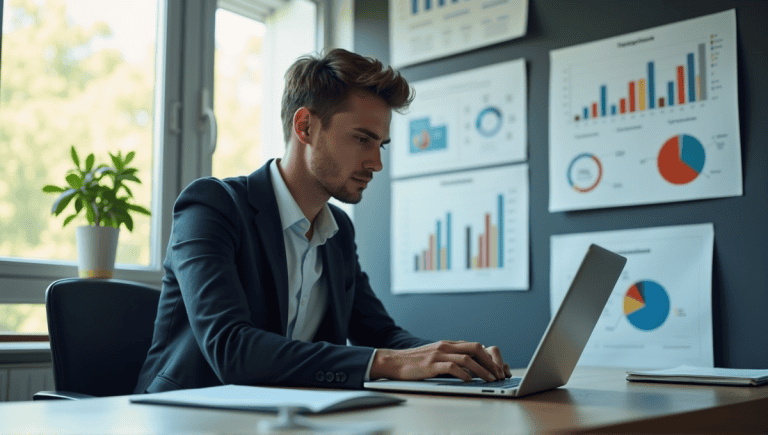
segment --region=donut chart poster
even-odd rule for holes
[[[738,104],[735,10],[719,13],[620,36],[551,51],[549,131],[549,212],[663,203],[743,195],[743,189]]]
[[[392,178],[398,178],[527,161],[527,136],[525,60],[519,59],[425,80],[411,82],[416,97],[405,114],[393,113],[390,152],[391,157],[390,174]]]
[[[628,261],[608,301],[579,361],[581,365],[645,368],[667,368],[685,364],[710,368],[714,365],[711,293],[714,230],[712,224],[691,225],[560,235],[551,236],[550,303],[552,316],[556,312],[590,244],[594,243],[625,256]]]

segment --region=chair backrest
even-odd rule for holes
[[[158,289],[138,283],[112,279],[78,279],[68,278],[56,281],[48,286],[45,297],[55,384],[56,389],[101,397],[132,394],[137,382],[139,373],[151,344],[160,293]]]

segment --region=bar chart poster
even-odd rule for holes
[[[520,59],[412,83],[416,96],[406,114],[393,114],[392,130],[391,175],[394,178],[523,161],[527,159],[526,106],[526,88],[525,59]]]
[[[455,54],[523,36],[526,32],[528,17],[528,0],[389,0],[390,59],[394,67],[400,67]]]
[[[549,158],[550,212],[671,202],[743,195],[737,82],[736,23],[735,10],[724,12],[594,42],[551,51]]]
[[[627,263],[595,327],[579,362],[584,365],[654,368],[666,368],[684,364],[706,367],[713,367],[712,286],[712,271],[714,232],[712,224],[690,225],[551,236],[550,289],[551,311],[553,315],[559,307],[589,245],[593,243],[627,257]]]
[[[512,165],[437,176],[430,176],[392,181],[392,263],[392,293],[442,293],[515,290],[529,289],[528,164]]]

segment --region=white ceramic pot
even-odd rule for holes
[[[78,253],[78,263],[79,277],[84,278],[112,278],[113,276],[119,233],[119,229],[110,227],[98,226],[80,226],[76,230]]]

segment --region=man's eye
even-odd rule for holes
[[[357,139],[361,144],[367,144],[370,140],[368,137],[364,136],[358,136]]]

